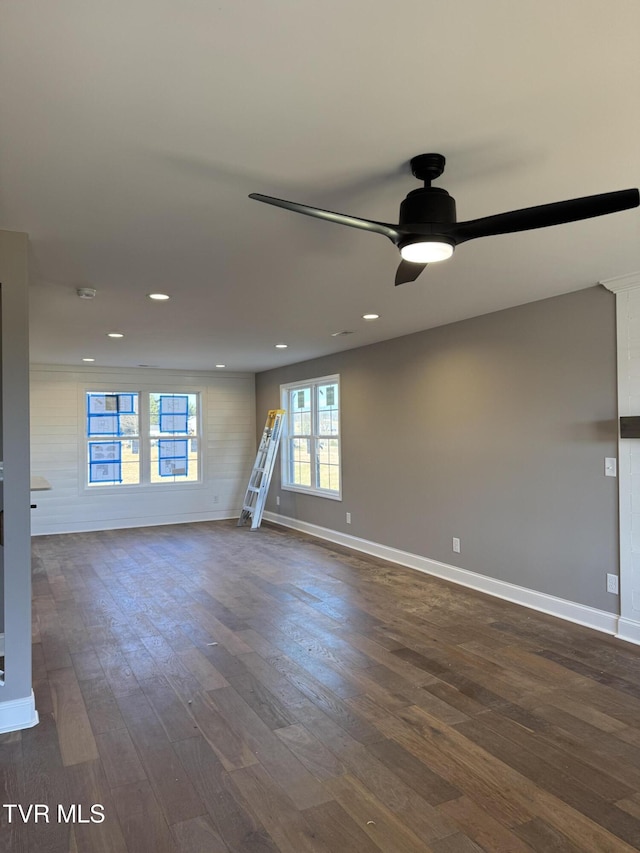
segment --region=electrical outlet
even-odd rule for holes
[[[276,505],[279,506],[280,506],[280,497],[278,494],[276,497]]]
[[[350,512],[346,512],[346,522],[347,524],[351,524],[351,514]]]
[[[606,580],[607,578],[607,592],[618,595],[619,593],[619,580],[616,574],[607,573]]]
[[[460,538],[454,537],[453,536],[452,543],[452,548],[453,552],[458,553],[460,553],[461,549],[461,545]]]

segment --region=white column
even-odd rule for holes
[[[618,466],[620,547],[620,616],[618,630],[618,637],[640,644],[640,438],[634,439],[619,439]],[[616,295],[618,372],[618,416],[640,416],[640,272],[603,281],[600,283]]]
[[[0,297],[2,301],[1,331],[2,411],[4,543],[2,547],[5,601],[4,614],[4,635],[5,672],[0,687],[0,733],[34,726],[39,721],[32,690],[30,512],[29,401],[28,300],[28,236],[21,233],[0,231]]]

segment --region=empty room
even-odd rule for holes
[[[632,853],[640,844],[640,116],[640,7],[632,0],[485,0],[324,1],[0,0],[0,850],[32,853]]]

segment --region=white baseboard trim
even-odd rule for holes
[[[2,692],[0,688],[0,734],[24,729],[32,727],[38,724],[39,720],[38,712],[35,707],[35,699],[32,691],[30,696],[15,700],[1,701]]]
[[[620,617],[614,614],[486,576],[421,556],[271,512],[264,512],[263,519],[406,567],[414,569],[511,602],[633,642],[640,642],[640,624],[625,620],[629,624],[626,633],[619,632]],[[633,625],[637,626],[637,639],[633,639],[630,632]]]
[[[92,532],[143,527],[161,526],[199,522],[214,521],[238,518],[241,510],[222,510],[217,512],[195,513],[177,517],[171,516],[141,517],[72,522],[64,522],[52,524],[43,523],[37,525],[32,521],[32,536],[54,535],[63,534]]]
[[[618,621],[618,630],[615,636],[623,640],[640,645],[640,621],[633,620],[625,617],[620,617]]]

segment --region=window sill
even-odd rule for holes
[[[81,493],[85,495],[103,494],[110,495],[123,494],[130,491],[138,493],[141,492],[152,492],[161,491],[172,492],[176,490],[197,489],[201,489],[205,487],[204,481],[191,481],[193,482],[175,483],[150,483],[91,486],[85,485]]]
[[[281,484],[280,488],[284,491],[289,491],[316,497],[326,498],[331,500],[342,501],[341,491],[340,493],[332,492],[308,488]]]

